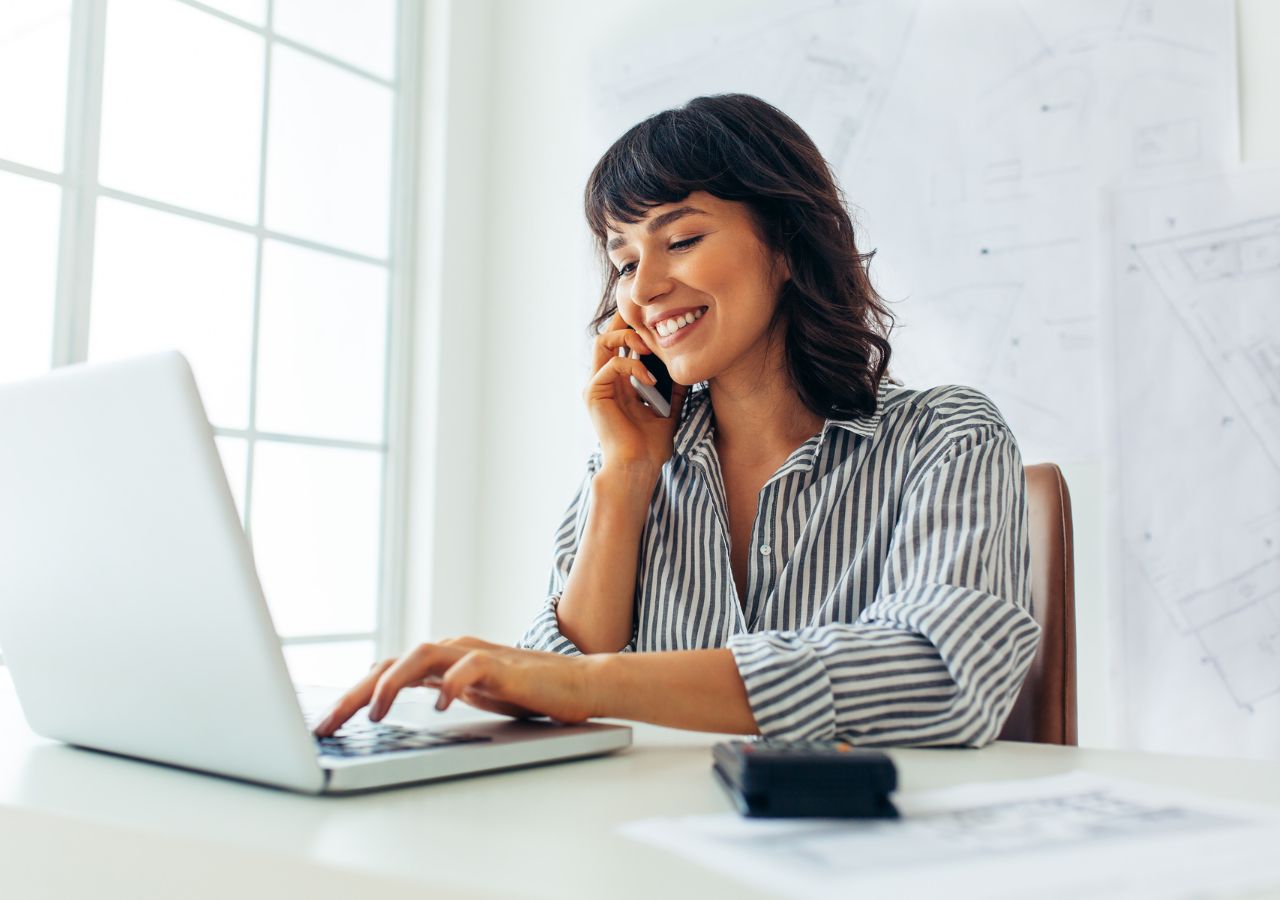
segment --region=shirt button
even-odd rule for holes
[[[761,544],[759,550],[762,555],[767,556],[771,553],[771,547],[767,544]]]

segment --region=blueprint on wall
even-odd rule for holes
[[[1280,745],[1280,169],[1262,169],[1153,189],[1121,192],[1114,199],[1112,395],[1117,493],[1116,577],[1126,744],[1155,749],[1275,756]]]
[[[856,159],[867,141],[874,138],[874,125],[910,35],[916,10],[915,0],[800,0],[786,5],[738,4],[734,12],[755,9],[755,14],[734,15],[731,22],[718,22],[704,31],[681,26],[657,40],[629,41],[623,49],[606,48],[597,57],[595,128],[610,140],[649,114],[682,104],[696,95],[731,92],[756,94],[779,106],[801,124],[836,170]]]
[[[611,138],[644,116],[706,92],[739,91],[758,94],[788,112],[810,133],[834,168],[858,216],[862,248],[878,250],[872,275],[898,315],[893,372],[911,387],[957,381],[990,393],[1015,429],[1028,461],[1095,459],[1101,444],[1099,417],[1088,399],[1097,396],[1100,294],[1104,279],[1101,187],[1209,172],[1236,158],[1234,23],[1231,0],[1077,0],[984,0],[960,4],[941,0],[827,0],[767,7],[704,33],[682,28],[661,42],[643,41],[600,52],[596,117],[602,134]]]
[[[1106,3],[999,2],[980,4],[926,4],[878,129],[880,141],[858,171],[844,174],[852,196],[866,206],[866,231],[886,250],[884,288],[889,297],[903,297],[898,352],[902,373],[909,383],[969,382],[989,392],[1011,423],[1029,461],[1094,459],[1100,450],[1100,420],[1090,399],[1098,395],[1099,320],[1105,264],[1101,186],[1212,170],[1236,154],[1231,9],[1221,3]],[[878,177],[902,146],[917,146],[916,179],[901,171],[889,182]],[[916,186],[909,202],[903,202],[902,183]],[[949,122],[926,111],[954,110]]]

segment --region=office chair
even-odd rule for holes
[[[1077,742],[1076,663],[1072,529],[1070,496],[1060,469],[1053,463],[1025,466],[1029,521],[1033,613],[1042,630],[1038,649],[1019,695],[1000,733],[1000,739],[1075,746]]]

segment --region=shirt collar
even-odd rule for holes
[[[822,434],[824,439],[829,430],[833,427],[841,428],[859,435],[869,438],[873,435],[883,415],[887,396],[889,391],[892,387],[887,378],[882,378],[878,387],[875,408],[871,414],[861,414],[849,419],[827,419],[824,425]]]
[[[674,439],[674,454],[684,455],[704,441],[709,440],[713,432],[713,418],[709,387],[705,383],[692,387],[686,398],[682,419]],[[886,398],[891,387],[887,378],[881,380],[878,388],[875,409],[871,414],[862,414],[846,419],[826,419],[817,443],[821,446],[831,428],[839,428],[867,438],[872,437],[883,415]]]
[[[692,387],[686,396],[681,420],[674,439],[674,455],[685,455],[694,447],[711,436],[712,430],[712,409],[709,399],[709,389],[705,382]]]

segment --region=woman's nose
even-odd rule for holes
[[[638,305],[645,305],[671,291],[672,285],[670,274],[663,265],[650,263],[638,265],[632,284],[632,298],[634,303]]]

